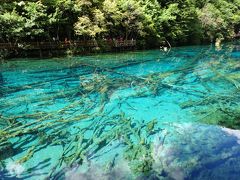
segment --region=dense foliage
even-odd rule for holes
[[[240,28],[240,0],[27,0],[23,1],[17,0],[13,1],[9,0],[1,0],[0,9],[0,42],[50,41],[55,40],[62,40],[66,39],[70,40],[83,39],[111,39],[115,38],[132,39],[137,39],[146,44],[153,46],[162,41],[167,40],[174,44],[195,43],[215,41],[216,38],[227,39],[232,37]]]

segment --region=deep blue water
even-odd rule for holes
[[[167,52],[157,50],[86,56],[46,59],[16,59],[9,61],[2,61],[0,69],[0,178],[5,179],[97,179],[152,179],[236,179],[240,178],[240,130],[240,97],[239,93],[240,85],[240,56],[239,45],[233,44],[226,44],[218,48],[211,46],[194,46],[174,48]]]

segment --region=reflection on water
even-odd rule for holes
[[[0,158],[1,178],[37,179],[96,179],[154,179],[238,179],[240,163],[240,131],[231,129],[240,129],[240,97],[239,93],[240,83],[240,53],[234,45],[226,45],[216,51],[214,47],[202,46],[176,48],[166,55],[159,50],[118,54],[108,54],[93,56],[65,58],[61,59],[37,60],[19,59],[2,63],[0,80],[1,85],[0,108]]]

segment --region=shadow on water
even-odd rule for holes
[[[0,179],[3,180],[23,180],[24,178],[11,177],[9,176],[7,171],[5,170],[0,170]]]
[[[27,173],[25,174],[23,174],[23,179],[34,178],[36,178],[36,180],[38,176],[46,175],[45,176],[49,173],[43,172],[42,173],[42,169],[43,169],[50,166],[51,164],[51,159],[49,158],[46,159],[40,162],[36,165],[35,166],[28,169],[27,168]]]

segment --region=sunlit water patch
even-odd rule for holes
[[[209,46],[199,46],[175,48],[166,53],[158,50],[79,57],[31,60],[32,59],[18,59],[10,61],[3,61],[1,65],[0,78],[0,178],[7,179],[97,179],[152,179],[238,179],[240,175],[240,120],[240,97],[239,93],[240,85],[240,65],[239,52],[235,45],[226,45],[219,49]]]

